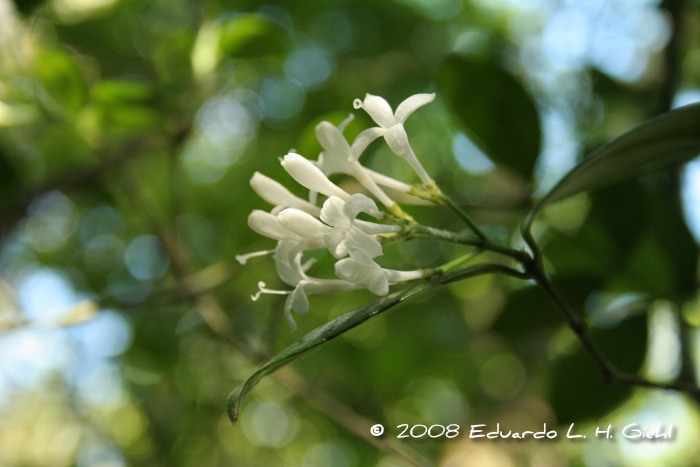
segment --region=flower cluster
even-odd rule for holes
[[[262,199],[274,206],[270,212],[254,209],[247,221],[251,229],[278,242],[276,249],[237,256],[237,260],[243,265],[251,257],[273,253],[278,276],[294,290],[283,291],[267,289],[264,282],[259,282],[259,292],[252,297],[255,301],[263,294],[287,294],[284,313],[292,329],[297,330],[291,311],[306,315],[309,311],[308,294],[340,292],[366,288],[376,295],[386,295],[391,284],[422,278],[427,274],[422,270],[402,271],[383,268],[374,260],[383,254],[381,239],[401,234],[407,223],[380,223],[390,218],[380,210],[373,199],[361,193],[349,194],[330,180],[328,176],[339,173],[353,177],[396,218],[411,222],[409,217],[383,189],[389,188],[400,193],[408,193],[412,186],[366,168],[357,160],[372,141],[383,136],[392,151],[407,160],[425,185],[434,186],[433,182],[419,162],[410,145],[403,124],[416,109],[432,101],[435,94],[418,94],[410,97],[400,104],[395,113],[383,98],[367,94],[364,100],[355,99],[354,108],[363,108],[379,126],[362,131],[350,145],[343,135],[344,129],[353,118],[352,114],[337,127],[325,121],[316,126],[316,135],[323,149],[316,161],[311,161],[292,151],[281,159],[282,166],[293,179],[310,191],[309,199],[315,201],[319,193],[326,197],[321,206],[296,196],[279,183],[256,171],[250,182],[252,188]],[[303,261],[304,252],[317,249],[327,249],[336,258],[334,279],[316,278],[306,275],[315,260]],[[360,214],[364,214],[380,222],[359,219]]]

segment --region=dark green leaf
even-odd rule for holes
[[[491,61],[474,60],[458,55],[451,55],[442,64],[438,74],[438,86],[444,99],[466,127],[468,135],[498,164],[502,164],[514,170],[529,180],[532,176],[534,166],[540,151],[541,141],[541,131],[539,115],[535,102],[519,81],[497,64]]]
[[[308,351],[325,343],[339,336],[370,318],[394,306],[411,297],[440,285],[480,275],[500,272],[508,273],[509,269],[501,265],[485,263],[457,270],[428,282],[421,283],[414,286],[387,296],[357,308],[344,314],[311,332],[260,367],[242,384],[232,391],[227,400],[227,412],[233,424],[237,422],[241,406],[249,394],[262,378],[270,374],[291,362]]]
[[[511,339],[516,340],[544,333],[549,333],[559,328],[564,322],[564,317],[553,305],[550,298],[541,287],[533,285],[510,293],[506,305],[494,323],[492,329]],[[600,279],[578,275],[565,277],[556,276],[553,282],[557,288],[567,299],[571,303],[577,307],[583,303],[592,290],[600,287]]]
[[[630,395],[632,388],[627,385],[608,386],[600,376],[598,368],[590,354],[578,343],[577,348],[573,353],[559,358],[553,366],[551,383],[552,391],[550,400],[560,423],[568,423],[599,418],[619,405]],[[612,329],[594,328],[591,332],[591,337],[601,351],[622,372],[637,373],[645,358],[647,347],[647,317],[645,313],[628,319]]]
[[[600,148],[570,172],[533,208],[524,221],[523,228],[528,231],[536,215],[546,206],[584,191],[597,189],[659,170],[671,164],[690,160],[700,154],[700,104],[692,104],[661,115],[638,126]]]

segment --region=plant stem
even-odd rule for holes
[[[430,184],[427,184],[422,187],[414,187],[407,193],[409,194],[424,199],[435,202],[450,209],[458,215],[478,237],[485,239],[486,236],[466,212],[455,203],[449,196],[445,195],[439,187],[434,183]]]
[[[406,236],[407,239],[414,238],[427,238],[476,247],[482,250],[495,252],[512,258],[524,265],[528,264],[532,259],[526,252],[498,244],[485,237],[479,237],[474,235],[454,232],[416,224],[409,227]]]
[[[473,258],[484,250],[478,249],[476,251],[468,253],[448,262],[437,268],[437,272],[440,274],[445,274],[455,269],[459,266]]]
[[[642,387],[681,391],[696,395],[700,395],[700,388],[692,384],[682,381],[677,381],[671,384],[657,383],[637,375],[620,372],[607,358],[594,343],[590,336],[588,325],[567,302],[545,273],[541,258],[541,254],[536,244],[532,243],[534,259],[527,263],[523,263],[529,277],[533,278],[546,292],[562,313],[567,321],[568,325],[575,333],[586,350],[595,361],[600,371],[603,381],[609,384],[624,384]]]

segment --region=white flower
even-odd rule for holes
[[[299,242],[302,240],[302,237],[290,231],[283,226],[275,215],[261,210],[253,210],[248,218],[248,224],[251,229],[260,235],[277,240],[287,240]]]
[[[355,219],[361,211],[376,217],[380,214],[374,201],[362,194],[353,194],[346,201],[334,196],[327,199],[321,211],[321,218],[325,224],[304,212],[294,209],[286,209],[278,214],[279,223],[286,229],[303,238],[311,240],[323,239],[326,246],[334,257],[339,258],[346,256],[351,248],[359,249],[372,258],[382,254],[382,248],[379,242],[373,235],[399,232],[402,228],[397,225],[384,225]]]
[[[322,239],[329,232],[330,228],[309,214],[297,209],[289,208],[278,213],[277,217],[279,224],[289,231],[292,232],[302,238],[309,239]]]
[[[262,199],[275,206],[273,213],[287,207],[296,208],[313,215],[320,215],[320,208],[294,195],[282,185],[278,182],[256,171],[249,183],[253,189]]]
[[[300,184],[310,190],[324,194],[328,197],[332,196],[336,196],[342,199],[347,199],[350,195],[339,187],[330,181],[319,168],[299,154],[293,153],[286,154],[281,163],[284,169]]]
[[[423,183],[430,186],[434,183],[417,159],[410,145],[403,125],[408,117],[417,109],[435,99],[435,93],[429,94],[416,94],[403,101],[394,114],[388,102],[379,96],[367,94],[364,100],[356,99],[353,104],[356,109],[364,108],[371,117],[380,126],[367,129],[360,133],[354,141],[351,148],[351,160],[356,160],[371,142],[382,135],[392,151],[406,159],[416,172]]]
[[[335,197],[331,197],[325,202],[321,211],[321,220],[332,227],[324,237],[324,242],[333,256],[339,258],[345,257],[352,248],[360,249],[371,258],[382,255],[381,243],[371,235],[400,232],[401,227],[397,225],[383,225],[356,219],[359,213],[363,212],[375,217],[379,217],[379,211],[374,201],[362,194],[353,194],[345,201]]]
[[[400,271],[383,268],[361,250],[354,248],[350,250],[350,258],[346,258],[339,261],[335,264],[335,271],[337,276],[347,281],[369,289],[372,293],[382,296],[388,293],[390,284],[410,280],[420,279],[424,276],[423,272],[418,270],[412,271]]]
[[[305,238],[287,229],[281,224],[277,216],[267,212],[259,210],[253,210],[248,218],[248,225],[252,230],[261,235],[280,241],[288,241],[298,245],[304,250],[324,248],[326,244],[321,240],[317,240],[310,238]],[[236,260],[243,265],[247,263],[248,259],[255,257],[264,256],[273,252],[276,250],[264,250],[241,255],[236,255]]]
[[[376,185],[381,185],[407,194],[413,187],[410,185],[374,171],[363,166],[356,160],[352,160],[352,152],[350,146],[342,135],[343,130],[354,117],[351,113],[350,116],[337,127],[333,126],[330,122],[323,121],[316,126],[317,139],[325,150],[320,155],[316,165],[328,176],[337,173],[342,173],[355,177],[369,191],[385,205],[395,202],[391,198],[383,199],[387,195]],[[369,175],[369,182],[365,179]]]
[[[354,177],[387,208],[396,204],[378,185],[372,174],[379,175],[370,171],[362,166],[356,159],[352,159],[350,146],[341,132],[353,117],[352,114],[337,127],[326,121],[319,123],[315,129],[318,140],[324,150],[319,156],[317,165],[327,176],[337,173],[343,173]]]
[[[322,293],[344,292],[359,289],[358,285],[340,279],[320,279],[307,276],[306,272],[313,262],[308,262],[304,265],[300,264],[304,248],[303,244],[290,241],[280,241],[275,252],[275,262],[278,275],[285,283],[295,289],[291,291],[279,291],[266,289],[264,281],[258,284],[260,291],[252,299],[257,300],[262,293],[288,295],[285,303],[284,312],[285,318],[294,332],[297,328],[291,313],[292,309],[300,314],[308,314],[309,310],[308,295]]]

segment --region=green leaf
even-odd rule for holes
[[[80,69],[73,54],[60,48],[41,48],[36,54],[34,60],[34,73],[52,99],[66,112],[76,112],[85,104],[87,91]]]
[[[278,25],[257,14],[241,14],[233,17],[223,23],[220,39],[220,46],[223,53],[231,57],[254,58],[269,55],[283,55],[289,40],[287,33]]]
[[[370,318],[396,305],[413,296],[441,285],[481,275],[501,272],[507,274],[512,270],[502,265],[485,263],[457,270],[428,282],[424,282],[374,301],[346,313],[311,332],[260,367],[242,384],[232,391],[227,400],[227,413],[233,424],[237,423],[241,406],[249,394],[262,378],[270,374],[291,362],[305,353],[339,336]]]
[[[598,368],[590,354],[579,344],[573,353],[561,357],[553,364],[550,401],[560,424],[565,424],[590,419],[597,419],[608,413],[627,399],[632,391],[632,387],[627,385],[608,385],[602,379]],[[614,328],[609,329],[597,328],[591,329],[591,337],[598,347],[620,371],[636,374],[643,364],[647,348],[647,315],[643,314],[626,319]]]
[[[584,191],[597,189],[660,170],[671,164],[687,161],[700,155],[700,102],[665,113],[638,126],[601,147],[564,177],[527,215],[523,224],[523,230],[528,233],[532,223],[539,212],[546,206]]]
[[[153,89],[150,83],[135,80],[119,79],[109,79],[100,81],[93,86],[91,90],[92,99],[96,102],[106,105],[123,105],[127,103],[135,103],[149,100],[153,95]]]
[[[476,60],[457,55],[451,55],[442,64],[438,73],[437,82],[441,95],[466,128],[471,139],[490,157],[498,164],[502,164],[522,175],[528,180],[532,177],[533,170],[540,151],[541,143],[541,130],[539,114],[534,100],[518,80],[493,61]]]
[[[564,323],[564,317],[553,306],[550,298],[542,288],[535,285],[514,291],[509,294],[507,303],[493,325],[491,329],[514,341],[522,340],[531,345],[532,336],[550,333],[561,327]],[[578,308],[583,304],[591,291],[601,286],[598,278],[581,275],[575,276],[556,276],[553,281],[558,290],[573,304]]]

